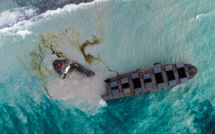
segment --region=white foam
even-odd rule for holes
[[[88,6],[91,6],[95,4],[100,3],[108,0],[95,0],[95,1],[87,3],[80,3],[79,5],[73,4],[66,5],[62,8],[59,8],[55,10],[47,10],[46,12],[39,15],[37,13],[37,9],[27,7],[23,8],[17,8],[12,10],[8,10],[0,14],[0,29],[4,29],[3,32],[9,31],[13,31],[13,33],[15,29],[20,29],[20,27],[28,28],[32,23],[41,20],[46,19],[54,15],[55,15],[67,12],[75,11],[78,9],[84,8]],[[7,16],[9,17],[4,17]]]
[[[107,77],[113,76],[117,75],[116,74],[112,72],[108,72],[104,73],[101,68],[98,66],[93,68],[94,73],[95,71],[95,75],[92,77],[88,77],[85,75],[75,70],[72,72],[64,79],[57,78],[52,80],[48,82],[47,89],[49,93],[53,98],[53,99],[64,100],[71,100],[74,106],[85,112],[89,114],[92,113],[97,113],[99,109],[100,108],[108,105],[106,103],[102,98],[101,95],[104,95],[106,92],[106,85],[104,81]]]
[[[200,14],[196,15],[196,17],[191,19],[189,22],[189,23],[196,20],[200,21],[206,17],[212,16],[214,14],[214,10],[209,12],[204,14]]]
[[[55,10],[49,10],[39,16],[41,16],[41,18],[46,18],[54,15],[59,14],[66,12],[77,11],[75,10],[81,9],[86,7],[91,6],[95,4],[97,4],[108,0],[94,0],[96,1],[85,3],[81,3],[77,5],[75,4],[70,4],[66,5],[62,8],[59,8]]]
[[[22,20],[27,20],[37,15],[37,10],[33,8],[27,7],[23,8],[17,8],[10,10],[8,10],[0,14],[0,29],[2,29],[6,27],[10,27],[19,22],[24,21]]]
[[[205,14],[200,14],[196,16],[196,20],[200,20],[204,17],[208,15]]]
[[[25,35],[32,33],[27,30],[21,30],[17,32],[17,34],[23,37],[24,39],[25,37]]]

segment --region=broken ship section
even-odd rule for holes
[[[83,66],[76,62],[71,60],[65,59],[57,59],[59,60],[55,60],[53,63],[54,68],[56,72],[60,75],[60,77],[64,79],[68,74],[70,72],[74,70],[74,69],[78,71],[83,74],[84,74],[88,77],[90,77],[94,75],[95,73],[90,70],[87,69],[83,67]]]
[[[171,87],[175,86],[179,84],[187,83],[189,79],[191,79],[197,72],[197,68],[194,66],[189,64],[185,64],[181,62],[174,64],[161,66],[151,69],[138,72],[134,72],[118,76],[118,77],[113,78],[105,80],[107,84],[107,90],[106,95],[102,95],[102,98],[106,101],[133,95],[140,94],[142,93],[160,89],[167,87]]]

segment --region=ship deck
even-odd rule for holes
[[[124,97],[151,91],[161,89],[166,87],[170,87],[175,86],[179,84],[187,83],[189,79],[191,79],[197,72],[197,68],[192,65],[188,64],[184,64],[182,62],[174,64],[173,64],[156,67],[152,69],[144,70],[136,72],[133,72],[121,75],[120,76],[109,79],[106,80],[107,86],[107,90],[106,95],[102,95],[102,97],[105,101]]]

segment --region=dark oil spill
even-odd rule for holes
[[[45,55],[44,51],[42,50],[40,45],[38,45],[38,47],[34,50],[31,52],[29,54],[31,58],[31,66],[33,70],[37,70],[39,74],[40,75],[42,76],[40,77],[44,77],[44,75],[42,71],[41,70],[41,64]]]
[[[147,8],[149,11],[151,8],[149,5],[145,4],[142,5]]]
[[[59,58],[65,58],[65,57],[62,52],[61,52],[56,49],[60,46],[56,43],[58,42],[55,42],[55,38],[57,38],[57,36],[48,34],[46,36],[42,34],[40,36],[40,42],[39,46],[41,45],[48,50],[49,54],[54,55],[55,55]]]
[[[103,61],[104,64],[110,72],[115,72],[117,75],[118,77],[120,75],[117,71],[110,69],[108,65]]]
[[[65,57],[62,52],[58,51],[57,52],[58,44],[54,43],[53,41],[53,37],[51,36],[44,36],[42,33],[39,37],[39,43],[35,44],[35,48],[29,52],[30,53],[24,56],[27,58],[21,59],[19,56],[18,58],[26,69],[30,74],[36,77],[36,79],[43,83],[45,86],[46,84],[46,78],[50,77],[52,74],[52,72],[46,67],[48,67],[44,62],[45,56],[48,55],[55,55],[60,58],[64,58]]]
[[[63,44],[66,40],[71,45],[75,47],[83,56],[86,62],[90,65],[95,61],[100,62],[101,62],[106,66],[108,70],[117,73],[118,76],[120,74],[119,73],[115,71],[110,69],[108,65],[101,59],[99,54],[97,57],[89,53],[86,53],[86,48],[88,47],[92,47],[96,45],[100,45],[102,40],[102,39],[99,38],[92,34],[92,39],[90,40],[86,40],[82,43],[80,43],[80,33],[78,32],[73,28],[67,28],[61,33],[54,34],[54,33],[41,34],[39,37],[39,43],[35,45],[35,48],[30,52],[29,53],[30,65],[26,65],[30,73],[43,83],[44,86],[48,85],[46,81],[49,77],[53,76],[51,71],[49,70],[48,70],[47,66],[44,62],[45,56],[50,55],[55,55],[60,58],[66,58],[64,54],[60,49],[60,45],[65,45]],[[23,62],[21,63],[28,64],[24,62]],[[47,89],[44,90],[47,92]]]
[[[46,88],[48,78],[54,75],[53,74],[48,68],[48,64],[44,63],[45,56],[50,55],[55,55],[60,58],[64,58],[65,57],[61,51],[58,51],[58,49],[59,45],[56,43],[54,41],[55,36],[51,36],[47,34],[46,36],[43,34],[42,33],[39,37],[39,43],[35,44],[35,45],[34,49],[29,52],[23,59],[19,57],[18,58],[26,69],[28,73],[32,75],[37,79],[39,83],[38,86],[45,91],[50,98],[52,98],[48,92]],[[45,86],[45,90],[44,88]]]
[[[88,45],[89,46],[99,45],[100,41],[95,35],[91,35],[93,36],[93,41],[86,40],[86,41],[79,45],[80,52],[81,52],[84,57],[86,62],[90,65],[91,65],[94,60],[99,60],[100,58],[99,57],[95,57],[92,55],[88,53],[86,55],[85,49]]]
[[[99,45],[101,41],[102,40],[96,37],[96,36],[92,34],[93,40],[93,41],[86,40],[86,41],[81,44],[77,44],[79,45],[79,49],[82,54],[83,55],[86,62],[90,65],[95,61],[97,61],[101,62],[106,66],[109,71],[117,73],[118,76],[119,74],[117,71],[111,70],[105,61],[100,58],[100,55],[99,55],[96,57],[89,53],[86,54],[85,48],[89,46]],[[78,43],[81,41],[76,42]]]
[[[50,98],[53,98],[49,93],[46,87],[44,88],[47,94]]]
[[[60,34],[56,35],[53,34],[52,36],[56,36],[54,37],[58,39],[58,40],[65,39],[69,41],[70,43],[70,45],[74,46],[83,56],[86,62],[90,65],[95,61],[97,61],[101,62],[106,66],[109,71],[117,73],[117,76],[119,73],[117,71],[111,70],[107,64],[100,58],[100,55],[99,55],[96,57],[89,53],[86,53],[86,48],[91,46],[91,47],[96,45],[100,45],[103,39],[103,37],[99,38],[93,34],[91,34],[92,36],[92,40],[90,41],[91,40],[86,40],[82,43],[79,42],[81,42],[80,39],[80,33],[78,32],[73,28],[68,28],[64,30],[65,31]],[[102,31],[101,29],[103,28],[100,28],[101,32]],[[71,35],[72,35],[72,37],[68,36]]]

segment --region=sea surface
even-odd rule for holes
[[[19,133],[24,134],[38,133],[53,134],[65,133],[76,134],[105,134],[109,133],[114,134],[215,134],[215,0],[184,1],[172,0],[102,0],[74,2],[67,0],[57,1],[53,0],[46,2],[28,1],[0,0],[0,117],[0,133],[7,134]],[[198,69],[197,75],[186,84],[129,97],[114,100],[106,102],[102,100],[101,95],[105,93],[105,79],[141,68],[151,68],[157,61],[166,64],[181,62],[195,65]],[[77,62],[94,71],[97,74],[90,79],[74,71],[65,80],[61,80],[53,68],[52,63],[58,57],[62,58],[66,57]],[[49,97],[47,92],[53,97]]]

